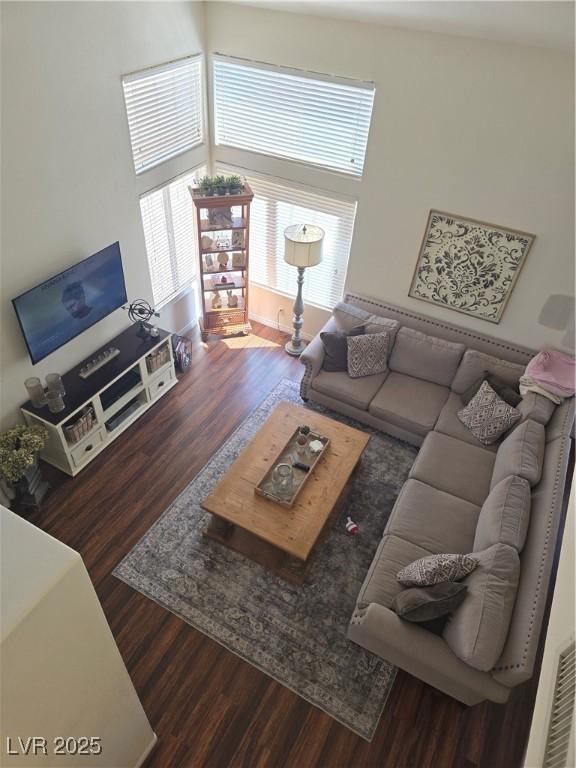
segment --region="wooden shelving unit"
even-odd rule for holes
[[[242,192],[238,194],[203,196],[198,188],[189,188],[195,208],[197,226],[202,312],[200,327],[203,342],[211,334],[223,336],[245,334],[251,331],[248,314],[250,206],[253,198],[253,193],[248,184],[244,181]]]

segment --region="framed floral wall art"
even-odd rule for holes
[[[535,236],[527,233],[431,209],[428,219],[414,274],[408,296],[438,305],[494,323],[499,323],[506,305]]]

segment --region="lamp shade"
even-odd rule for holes
[[[285,262],[293,266],[300,267],[309,267],[314,266],[321,262],[322,258],[322,246],[324,235],[324,230],[318,226],[312,225],[291,225],[285,229],[284,233],[285,241],[285,247],[284,258]]]

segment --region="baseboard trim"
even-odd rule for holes
[[[267,317],[249,312],[250,319],[262,324],[280,331],[286,333],[291,336],[293,332],[293,326],[279,323]],[[301,331],[301,335],[304,340],[309,341],[313,338],[313,335]]]
[[[144,764],[148,757],[156,746],[158,742],[158,738],[155,732],[153,732],[153,738],[144,751],[136,764],[135,768],[140,768]]]
[[[188,323],[182,328],[176,332],[176,335],[183,335],[198,325],[198,321],[199,320],[195,319]]]

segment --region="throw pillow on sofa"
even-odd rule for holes
[[[502,653],[508,633],[517,592],[520,569],[519,555],[515,549],[505,544],[495,544],[483,552],[474,553],[479,563],[478,568],[465,579],[468,590],[465,601],[454,611],[444,630],[443,637],[456,656],[469,665],[482,671],[489,671],[495,666]]]
[[[533,487],[540,481],[543,466],[545,442],[545,430],[543,425],[531,420],[527,420],[515,428],[503,441],[500,445],[497,452],[493,470],[490,489],[494,488],[499,482],[510,475],[514,475],[525,478]]]
[[[397,579],[403,586],[432,586],[440,583],[457,581],[467,576],[476,568],[478,562],[473,556],[458,554],[436,554],[421,558],[404,567],[397,575]]]
[[[383,373],[387,371],[387,366],[390,338],[388,333],[383,333],[352,336],[347,336],[347,359],[348,373],[351,378],[359,378]]]
[[[482,551],[497,543],[506,544],[515,548],[519,553],[523,549],[526,539],[529,525],[531,501],[531,492],[529,483],[526,479],[511,475],[500,482],[493,488],[482,506],[478,519],[473,547],[473,551]]]
[[[446,617],[456,609],[464,600],[467,589],[466,585],[456,582],[445,582],[433,586],[409,588],[397,594],[392,603],[392,609],[397,615],[406,620],[419,623],[431,621],[439,618]]]
[[[347,337],[365,334],[365,326],[361,325],[353,328],[347,331],[327,332],[321,332],[320,336],[324,349],[325,354],[322,366],[323,370],[330,372],[347,372]]]
[[[485,370],[480,378],[476,380],[473,385],[466,390],[461,396],[462,401],[466,406],[478,392],[483,382],[486,380],[493,390],[498,394],[500,398],[513,407],[517,406],[521,403],[522,399],[517,386],[512,385],[504,379]]]
[[[495,442],[519,420],[521,416],[520,412],[501,399],[488,383],[484,380],[477,393],[464,408],[457,413],[459,419],[473,434],[479,441],[486,445],[490,445]]]

